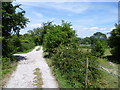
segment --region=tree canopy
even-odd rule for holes
[[[27,23],[28,23],[28,20],[25,16],[24,18],[25,12],[22,8],[20,8],[21,5],[20,4],[18,5],[13,6],[12,2],[2,2],[2,36],[7,37],[14,33],[18,34],[19,36],[20,29],[25,28]],[[19,9],[20,11],[19,12],[15,9]]]

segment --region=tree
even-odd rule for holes
[[[113,55],[119,58],[120,58],[120,24],[115,24],[115,29],[112,30],[110,34],[112,35],[109,37],[109,44],[112,49],[112,51],[111,51]]]
[[[62,21],[61,27],[60,25],[51,25],[51,28],[50,28],[45,31],[47,31],[46,35],[44,32],[44,35],[43,42],[44,40],[43,45],[47,50],[47,51],[51,53],[55,53],[55,48],[59,47],[61,45],[68,46],[72,44],[74,38],[74,42],[76,42],[78,40],[75,35],[75,31],[71,29],[73,28],[69,27],[71,26],[70,23],[69,23]]]
[[[17,44],[20,44],[19,40],[20,42],[19,38],[15,38],[18,40],[14,41],[15,40],[11,38],[12,34],[17,34],[18,37],[19,35],[20,29],[25,28],[27,23],[29,22],[27,18],[25,16],[24,18],[25,11],[21,8],[20,7],[21,5],[20,4],[18,5],[13,6],[12,2],[2,2],[2,38],[3,36],[2,43],[2,50],[3,56],[8,57],[10,57],[15,51],[16,50],[15,47],[20,46]],[[22,10],[20,12],[16,11],[16,9]]]
[[[84,38],[80,40],[79,38],[81,44],[91,44],[91,39],[88,37]]]
[[[93,55],[97,56],[98,57],[102,57],[100,56],[104,55],[105,49],[106,48],[108,47],[107,40],[107,36],[104,34],[100,32],[97,32],[93,34],[94,35],[90,37],[91,41],[91,44],[93,44],[92,49],[92,51],[91,51]]]
[[[105,49],[105,45],[103,41],[102,40],[98,40],[98,42],[97,40],[93,46],[92,45],[92,50],[91,51],[94,56],[101,57],[103,54],[104,56]]]
[[[18,5],[13,6],[12,2],[2,2],[2,36],[7,37],[9,37],[13,32],[17,34],[18,36],[21,28],[22,30],[22,28],[26,27],[27,22],[28,24],[28,20],[25,16],[24,18],[25,11],[21,8],[20,7],[21,5],[20,4]],[[22,12],[17,12],[16,9],[22,10],[20,11]]]
[[[41,35],[42,29],[38,27],[39,28],[34,28],[33,30],[29,30],[28,32],[32,37],[36,45],[40,45],[41,39]]]
[[[107,37],[104,33],[98,32],[94,33],[90,38],[91,42],[92,45],[96,44],[96,41],[100,40],[102,44],[103,42],[104,44],[104,45],[107,49],[108,47],[108,42]]]
[[[93,37],[97,39],[107,39],[107,36],[104,34],[100,32],[97,32],[93,34]]]

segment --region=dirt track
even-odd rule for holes
[[[42,79],[43,83],[42,88],[58,88],[58,85],[55,79],[50,70],[50,69],[47,64],[44,58],[43,57],[42,53],[43,54],[42,46],[41,49],[38,51],[35,50],[41,47],[39,46],[37,46],[34,50],[28,53],[24,54],[14,54],[17,56],[21,59],[19,62],[18,67],[17,65],[16,71],[14,71],[10,78],[10,79],[5,86],[5,88],[35,88],[34,84],[33,86],[34,83],[33,83],[35,75],[33,74],[35,69],[38,68],[39,68],[42,74]]]

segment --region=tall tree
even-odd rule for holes
[[[102,41],[107,42],[107,37],[104,33],[98,32],[94,33],[90,38],[91,40],[91,44],[96,44],[94,43],[98,40],[104,40]],[[106,43],[105,42],[105,44],[106,44]]]
[[[115,24],[115,29],[112,30],[110,34],[112,35],[109,37],[109,39],[110,47],[114,49],[112,49],[112,54],[117,57],[120,57],[120,24]]]
[[[93,37],[99,39],[107,39],[107,36],[104,34],[100,32],[95,32],[97,33],[94,33]]]
[[[21,5],[20,4],[18,5],[13,6],[12,2],[2,2],[2,38],[3,36],[2,43],[2,50],[3,56],[8,57],[12,56],[10,55],[14,53],[15,53],[15,47],[17,47],[13,45],[15,45],[20,46],[17,44],[21,42],[17,42],[19,41],[19,37],[18,40],[17,39],[15,43],[14,40],[11,36],[13,34],[17,34],[18,37],[19,35],[20,29],[25,28],[27,23],[29,22],[27,18],[25,16],[24,18],[25,12],[22,8],[20,8]]]
[[[17,34],[18,35],[19,35],[20,29],[24,28],[25,27],[26,27],[27,22],[28,24],[28,20],[25,16],[24,18],[25,12],[22,8],[20,8],[21,5],[20,4],[18,5],[13,6],[12,2],[3,2],[2,5],[2,36],[6,37],[10,36],[13,32]],[[20,11],[19,13],[16,9],[19,9]]]

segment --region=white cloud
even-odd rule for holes
[[[33,2],[20,2],[20,3],[25,6],[29,6],[30,8],[30,6],[39,7],[47,8],[51,8],[59,10],[69,11],[75,13],[80,13],[88,9],[89,8],[91,3],[90,2],[84,3],[80,3],[82,4],[78,3],[72,2],[74,3],[66,2],[68,3],[64,2],[47,2],[49,3],[43,2],[39,3],[35,2],[31,3]],[[19,4],[19,1],[17,1],[18,2]]]
[[[97,31],[102,30],[106,30],[106,28],[93,27],[89,27],[91,28],[80,28],[80,31]]]
[[[43,25],[39,24],[31,24],[27,25],[27,27],[33,29],[34,28],[41,27]]]
[[[87,10],[90,6],[90,3],[83,3],[79,4],[75,3],[54,3],[52,4],[46,4],[48,7],[61,10],[69,11],[75,13],[80,13]]]
[[[34,13],[38,18],[42,18],[43,16],[43,14],[39,13]]]
[[[114,27],[109,30],[111,31],[116,28]]]

